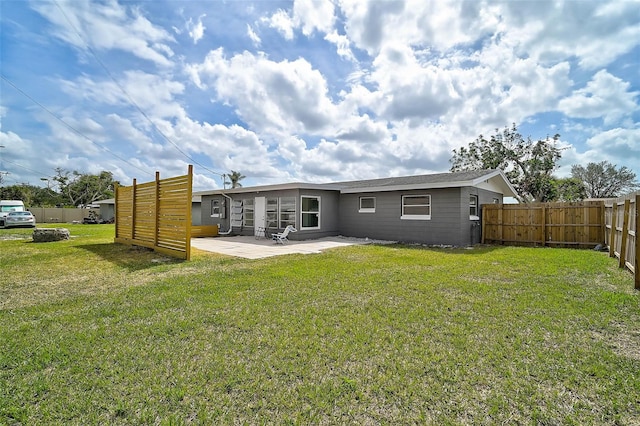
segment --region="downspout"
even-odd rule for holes
[[[232,210],[231,212],[232,207],[233,199],[229,196],[223,193],[221,193],[221,195],[229,200],[229,216],[228,214],[229,222],[229,228],[228,230],[224,232],[218,231],[218,235],[229,235],[232,231],[233,230],[232,223],[232,217],[231,219]]]

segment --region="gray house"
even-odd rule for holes
[[[481,238],[480,217],[482,204],[503,203],[503,197],[515,197],[515,190],[500,170],[483,170],[470,172],[446,173],[321,184],[294,183],[197,192],[201,199],[201,225],[219,225],[221,235],[256,235],[263,232],[280,232],[288,225],[292,225],[299,231],[290,235],[290,239],[301,240],[337,235],[427,244],[438,244],[464,246],[479,243]]]

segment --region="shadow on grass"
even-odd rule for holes
[[[104,243],[100,244],[89,244],[76,246],[76,248],[83,249],[99,256],[109,262],[113,263],[130,271],[136,271],[171,264],[179,264],[184,262],[183,260],[166,256],[144,247],[132,246],[114,243]]]

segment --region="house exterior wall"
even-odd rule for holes
[[[201,224],[202,217],[201,208],[201,202],[193,202],[192,205],[192,225],[196,226],[200,226]]]
[[[296,237],[291,239],[311,239],[331,236],[335,236],[339,234],[339,223],[340,195],[338,191],[304,190],[300,190],[298,198],[296,226],[299,232],[291,235]],[[302,229],[300,213],[300,200],[302,196],[315,196],[320,197],[320,208],[321,212],[320,219],[320,229],[314,230],[308,230]]]
[[[311,239],[338,235],[339,192],[335,191],[293,189],[291,190],[280,190],[264,192],[254,192],[227,194],[234,200],[244,200],[249,199],[253,200],[257,197],[273,198],[292,197],[296,198],[296,211],[295,226],[298,232],[289,234],[289,239],[294,240]],[[231,202],[225,197],[218,194],[202,196],[201,219],[201,225],[219,225],[221,233],[229,230],[231,219]],[[320,229],[303,229],[301,225],[301,196],[320,197]],[[232,235],[245,235],[250,236],[255,234],[255,226],[233,226]],[[223,203],[225,213],[223,217],[211,217],[211,208],[213,199]],[[283,228],[269,228],[269,232],[282,232]]]
[[[100,218],[103,220],[110,220],[114,219],[115,215],[115,204],[100,204],[99,211]]]
[[[478,195],[479,204],[492,202],[493,198],[503,199],[501,194],[472,187],[456,188],[403,191],[350,194],[342,194],[340,198],[339,233],[346,236],[399,241],[435,245],[449,245],[464,246],[479,243],[481,235],[480,220],[470,220],[469,201],[471,194]],[[431,218],[427,220],[412,220],[402,219],[402,195],[431,195]],[[362,197],[375,197],[376,201],[375,213],[360,213],[360,199]]]

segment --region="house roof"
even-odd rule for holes
[[[379,192],[388,191],[464,187],[477,187],[502,193],[506,197],[515,197],[517,193],[501,170],[479,170],[466,172],[444,173],[374,179],[321,184],[303,183],[297,182],[282,184],[236,188],[223,190],[201,191],[193,194],[203,195],[224,194],[235,194],[253,192],[261,192],[294,189],[336,190],[344,193]]]
[[[110,199],[105,199],[97,201],[94,201],[93,204],[98,204],[96,205],[105,204],[115,204],[115,198],[108,198]]]
[[[375,192],[420,189],[450,188],[457,187],[478,187],[495,190],[502,193],[505,197],[516,197],[515,190],[501,170],[479,170],[473,171],[397,177],[347,182],[343,182],[341,193]]]

